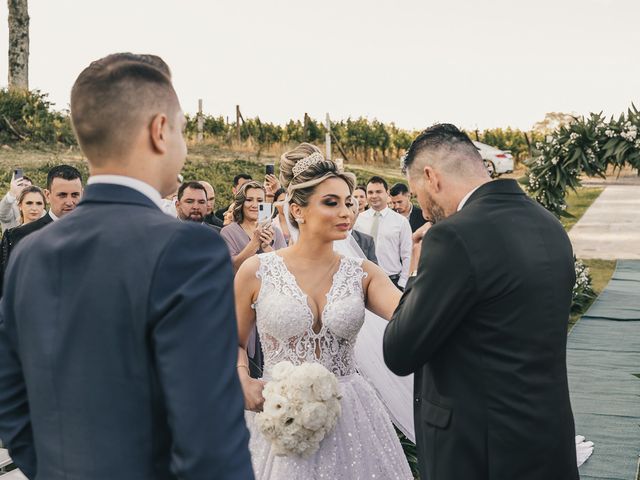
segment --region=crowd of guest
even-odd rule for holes
[[[260,183],[246,173],[239,173],[234,177],[231,187],[233,203],[216,208],[214,187],[207,181],[194,179],[186,181],[179,175],[175,192],[162,201],[161,208],[167,214],[180,220],[206,224],[221,235],[229,249],[235,271],[249,258],[255,255],[284,248],[292,242],[285,210],[286,190],[282,188],[276,176],[268,173]],[[364,185],[358,185],[353,192],[353,237],[368,259],[380,265],[398,288],[403,289],[408,276],[412,233],[426,222],[420,209],[412,203],[409,188],[403,183],[397,183],[390,187],[382,177],[374,176]],[[3,232],[0,248],[0,266],[4,273],[12,251],[23,238],[74,210],[82,196],[82,176],[78,170],[69,165],[58,165],[49,171],[45,188],[38,187],[26,176],[12,178],[9,190],[0,201],[0,220]],[[271,221],[259,221],[260,204],[272,204]]]

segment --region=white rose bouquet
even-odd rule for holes
[[[271,441],[275,455],[295,455],[307,457],[316,452],[325,435],[333,429],[341,412],[338,382],[334,374],[318,363],[306,363],[296,366],[284,360],[273,367],[272,374],[273,379],[266,384],[263,391],[264,403],[263,412],[257,414],[255,420],[260,432]]]

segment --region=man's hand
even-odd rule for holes
[[[410,272],[413,272],[417,270],[421,252],[422,241],[426,233],[432,225],[430,222],[427,222],[413,233],[412,238],[413,245],[412,248],[412,254],[410,264]]]

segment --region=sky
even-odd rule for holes
[[[502,127],[528,129],[550,111],[584,114],[599,112],[618,115],[634,103],[640,107],[640,27],[640,0],[459,0],[455,1],[409,0],[325,0],[317,3],[304,0],[30,0],[30,88],[46,92],[59,110],[68,107],[70,89],[79,72],[93,60],[117,51],[159,54],[170,66],[184,112],[194,113],[201,97],[205,113],[233,117],[238,103],[244,116],[279,123],[302,118],[305,112],[318,120],[329,113],[334,120],[363,116],[417,131],[437,122],[451,122],[467,129]],[[0,64],[0,87],[7,86],[7,3],[0,1],[0,50],[6,57]]]

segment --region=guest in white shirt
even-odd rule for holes
[[[372,236],[376,246],[375,251],[380,267],[384,270],[395,285],[402,289],[405,287],[409,273],[412,244],[412,231],[408,219],[388,208],[389,195],[387,182],[381,177],[373,176],[367,184],[367,198],[370,208],[359,215],[354,228],[359,231]]]

